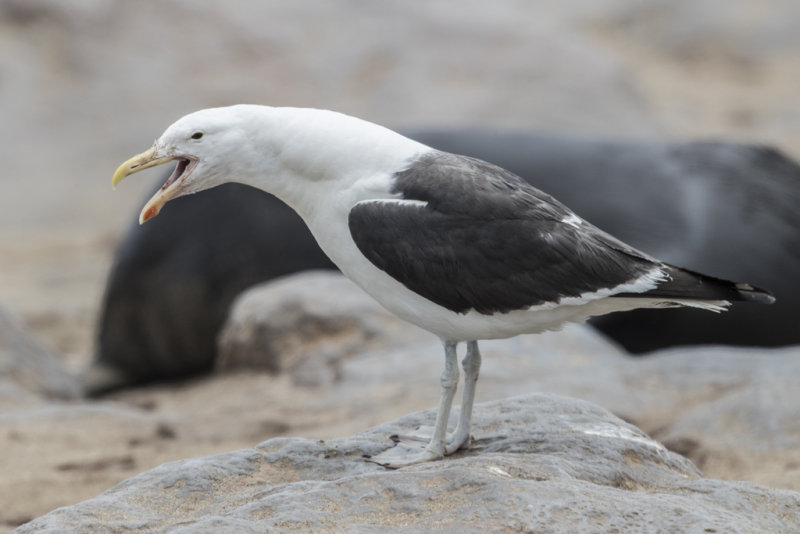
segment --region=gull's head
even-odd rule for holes
[[[251,121],[254,113],[262,113],[269,108],[258,106],[239,105],[230,107],[205,109],[186,115],[167,128],[150,149],[129,159],[119,166],[112,178],[112,185],[116,186],[124,178],[134,173],[169,162],[176,161],[175,169],[164,184],[147,203],[141,212],[139,220],[142,223],[156,216],[167,201],[177,197],[211,188],[231,180],[230,177],[252,171],[248,152],[254,150]]]
[[[185,116],[167,128],[150,149],[129,159],[117,169],[112,179],[113,186],[132,173],[173,161],[177,163],[174,171],[161,188],[147,203],[140,214],[140,224],[154,217],[170,199],[233,181],[247,184],[276,195],[300,213],[312,211],[316,202],[327,199],[331,189],[350,190],[355,195],[388,194],[373,191],[375,184],[386,185],[379,178],[386,178],[409,162],[420,153],[431,149],[380,126],[336,112],[306,108],[285,108],[242,104],[228,107],[204,109]],[[350,188],[358,181],[361,185]],[[361,199],[353,196],[353,202]]]

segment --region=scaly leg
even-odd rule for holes
[[[462,362],[465,377],[460,410],[459,420],[456,428],[452,435],[448,437],[447,444],[445,450],[446,455],[451,454],[462,448],[466,448],[469,446],[471,422],[471,418],[477,382],[481,365],[482,358],[479,350],[477,341],[470,341],[467,345],[467,352],[465,357]]]
[[[457,388],[459,377],[459,373],[456,348],[458,343],[447,341],[445,344],[445,368],[440,378],[441,390],[440,400],[433,435],[426,448],[430,452],[437,455],[437,459],[443,457],[445,453],[447,426],[448,421],[453,399]]]
[[[445,367],[440,379],[441,387],[441,395],[435,425],[431,439],[422,451],[415,450],[410,446],[400,442],[394,447],[368,460],[390,468],[397,468],[442,458],[446,453],[446,437],[447,425],[452,404],[459,378],[459,373],[456,349],[457,342],[445,341]],[[474,395],[474,382],[472,387]]]

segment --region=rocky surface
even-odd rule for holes
[[[367,296],[339,273],[321,271],[303,276],[288,276],[278,280],[259,285],[243,293],[234,303],[227,322],[219,337],[219,359],[217,367],[221,372],[239,369],[260,369],[275,373],[288,373],[300,385],[320,385],[340,380],[343,361],[348,358],[357,358],[359,353],[378,347],[384,349],[406,345],[418,339],[429,339],[430,335],[411,325],[398,320],[375,301]]]
[[[67,399],[79,397],[80,388],[76,378],[69,374],[66,367],[60,357],[31,332],[21,319],[0,304],[0,387],[3,391],[3,402],[12,401],[19,395],[34,394],[46,397]]]
[[[375,454],[388,446],[387,435],[411,431],[434,418],[432,411],[413,414],[350,437],[324,441],[279,438],[266,441],[255,448],[165,464],[123,482],[91,500],[55,511],[17,529],[21,533],[68,531],[95,532],[118,530],[134,532],[295,532],[384,531],[400,532],[555,531],[588,532],[606,531],[731,532],[794,532],[800,523],[800,494],[752,485],[704,479],[687,459],[672,453],[637,429],[591,403],[552,395],[528,395],[476,406],[474,447],[447,460],[391,471],[363,461],[362,454]]]
[[[481,342],[484,361],[478,388],[478,399],[497,399],[539,390],[592,400],[657,437],[715,476],[735,472],[737,477],[800,490],[800,484],[791,479],[800,475],[800,424],[793,409],[800,402],[793,384],[800,371],[800,347],[782,349],[706,348],[668,350],[646,358],[632,358],[587,327],[574,325],[561,332]],[[436,380],[443,366],[438,340],[391,317],[357,287],[337,273],[318,272],[287,277],[277,284],[264,284],[245,293],[234,308],[225,328],[225,332],[269,332],[269,342],[262,337],[239,337],[232,346],[230,334],[221,336],[220,354],[236,350],[249,356],[242,368],[265,367],[274,360],[275,347],[293,347],[286,354],[299,354],[304,365],[284,365],[283,369],[297,384],[309,384],[307,376],[333,378],[340,384],[354,384],[345,390],[380,382],[396,388],[398,400],[404,396],[422,398],[434,406],[437,398]],[[297,344],[296,332],[314,323],[317,335],[309,336],[303,344]],[[383,331],[378,349],[366,335],[353,345],[356,333]],[[341,332],[342,317],[348,318],[350,337],[343,336],[338,344],[330,332]]]
[[[237,336],[236,350],[248,358],[231,359],[225,372],[197,381],[122,392],[100,402],[44,402],[34,395],[2,413],[5,455],[0,455],[5,520],[13,526],[56,507],[91,498],[114,484],[164,462],[249,447],[273,436],[290,443],[306,443],[349,435],[415,410],[435,407],[439,393],[438,378],[443,366],[440,341],[387,315],[350,282],[335,273],[304,273],[256,288],[242,296],[226,328],[233,332],[259,332],[263,325],[273,325],[269,342],[262,351],[260,336]],[[629,357],[588,327],[575,324],[558,332],[481,343],[484,361],[476,397],[483,401],[542,391],[589,400],[634,423],[695,462],[709,478],[750,481],[778,488],[800,490],[800,434],[795,416],[798,349],[764,351],[710,349],[666,352],[647,359]],[[492,424],[485,418],[475,433],[480,445],[482,432],[504,433],[514,422]],[[275,347],[290,348],[302,357],[275,359]],[[357,335],[358,324],[369,328],[372,335]],[[115,502],[116,489],[100,500]],[[539,435],[538,425],[532,424],[524,430]],[[280,373],[263,368],[279,362]],[[195,510],[198,522],[201,512],[187,502],[185,508]],[[305,329],[307,335],[300,341],[295,333]],[[386,429],[381,437],[375,443],[386,443]],[[314,482],[299,488],[318,487]],[[412,421],[428,416],[416,414]]]

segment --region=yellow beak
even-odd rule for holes
[[[121,181],[128,176],[137,172],[166,163],[175,159],[177,156],[164,156],[158,157],[155,145],[154,146],[148,150],[129,159],[119,166],[112,177],[112,186],[116,186]],[[156,216],[167,201],[174,197],[177,192],[176,187],[168,187],[165,185],[149,200],[140,213],[139,222],[141,224]]]
[[[174,159],[174,156],[170,156],[156,157],[156,147],[154,146],[148,150],[129,159],[119,166],[112,177],[112,186],[115,186],[126,177],[142,170],[163,164]]]

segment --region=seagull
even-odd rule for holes
[[[370,459],[391,469],[439,459],[469,446],[472,409],[481,362],[478,341],[560,329],[562,325],[613,312],[642,308],[687,306],[718,312],[734,301],[774,302],[769,292],[744,283],[731,282],[664,263],[624,243],[587,222],[558,201],[505,169],[480,160],[436,150],[374,123],[329,110],[239,104],[202,110],[186,115],[167,128],[150,149],[125,161],[112,176],[113,186],[129,175],[174,160],[176,169],[141,210],[140,224],[156,216],[168,200],[230,182],[240,182],[275,195],[300,214],[322,249],[342,272],[393,314],[438,336],[444,344],[445,366],[441,378],[441,395],[433,430],[425,445],[393,447]],[[449,415],[459,379],[457,344],[466,342],[461,410],[453,433],[447,434]],[[601,185],[595,194],[604,195]]]

